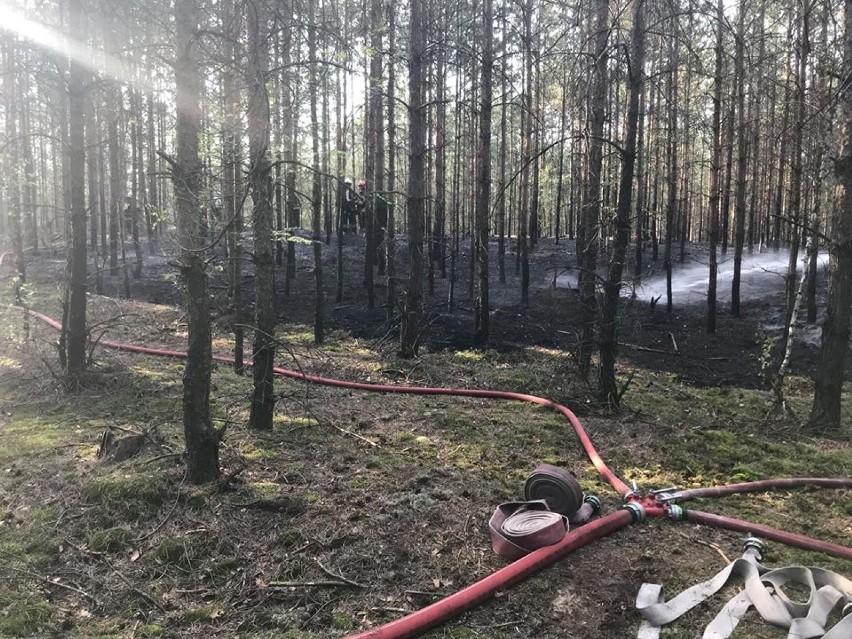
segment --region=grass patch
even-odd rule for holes
[[[96,530],[89,533],[86,538],[87,547],[91,550],[97,552],[115,553],[124,550],[129,544],[134,536],[128,528],[122,527],[114,527],[101,530]]]
[[[108,474],[88,481],[83,486],[83,493],[88,502],[106,511],[114,513],[116,517],[136,520],[146,518],[159,509],[168,500],[169,488],[166,478],[152,472],[138,472],[131,474]]]
[[[0,616],[0,637],[28,637],[38,633],[46,628],[53,615],[53,608],[46,602],[41,602],[30,604],[14,604],[7,610],[5,615]]]
[[[67,441],[73,434],[73,428],[67,423],[59,423],[58,419],[52,420],[25,413],[16,413],[3,427],[3,444],[0,448],[0,463],[5,464],[16,460],[55,452],[58,446]]]

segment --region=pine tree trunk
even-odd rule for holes
[[[262,0],[252,0],[247,5],[248,34],[249,40],[247,67],[247,84],[249,93],[248,112],[248,128],[251,189],[253,202],[254,259],[255,271],[255,332],[253,344],[253,378],[254,386],[249,427],[256,430],[271,430],[275,403],[273,371],[275,353],[274,270],[274,259],[272,251],[272,196],[270,186],[271,166],[268,153],[270,135],[269,100],[266,85],[268,54],[266,46],[266,7],[261,4]]]
[[[218,436],[211,423],[209,405],[212,358],[208,282],[201,236],[201,214],[199,200],[202,167],[199,154],[201,75],[198,63],[198,41],[196,36],[198,17],[195,0],[175,0],[175,61],[177,122],[176,127],[177,154],[173,167],[178,238],[181,247],[180,270],[186,287],[188,335],[188,349],[183,382],[183,420],[186,445],[187,477],[190,482],[198,484],[215,480],[219,476],[218,453]]]
[[[423,4],[416,0],[411,5],[409,51],[409,97],[408,101],[409,121],[409,168],[407,206],[409,245],[409,274],[405,313],[401,334],[401,345],[400,356],[413,358],[417,353],[422,313],[423,241],[426,192],[425,174],[426,136],[425,109],[423,103],[423,67],[425,51]]]
[[[320,161],[320,127],[318,119],[318,94],[320,89],[319,74],[317,59],[317,39],[315,19],[315,0],[308,0],[308,49],[311,62],[309,81],[313,173],[312,178],[312,240],[314,260],[315,289],[314,338],[315,344],[322,344],[324,340],[324,303],[322,247],[322,180]]]
[[[604,294],[600,325],[599,399],[609,406],[618,407],[620,401],[615,374],[615,362],[617,354],[617,319],[622,279],[629,241],[631,201],[636,154],[640,96],[643,82],[645,49],[644,0],[634,0],[634,8],[628,86],[629,94],[626,127],[626,139],[622,156],[622,165],[615,222],[615,239],[607,279],[604,286]]]
[[[740,291],[742,256],[745,232],[745,219],[746,171],[748,155],[748,143],[746,137],[745,84],[745,26],[746,0],[740,0],[739,5],[738,25],[736,37],[736,48],[735,69],[737,92],[737,136],[738,152],[735,202],[734,239],[734,263],[731,293],[731,303],[730,312],[733,317],[740,317]]]
[[[717,248],[719,237],[719,219],[722,149],[721,126],[723,72],[723,32],[725,21],[723,0],[717,0],[715,64],[713,104],[712,137],[713,141],[711,167],[709,238],[709,273],[707,319],[706,329],[707,333],[715,333],[716,329],[717,309],[717,277],[718,273]]]
[[[390,202],[388,208],[386,251],[387,274],[386,309],[388,325],[392,325],[396,315],[396,247],[395,226],[396,154],[395,81],[396,83],[394,57],[390,56],[388,60],[388,81],[387,96],[388,130],[387,138],[388,144],[388,182],[387,186]],[[395,51],[396,24],[394,7],[389,4],[386,8],[389,23],[388,38],[388,51]]]
[[[586,379],[589,375],[594,344],[597,315],[597,287],[596,276],[599,228],[601,212],[601,174],[603,163],[603,136],[606,112],[606,96],[608,80],[607,68],[608,60],[607,50],[609,34],[609,0],[596,0],[595,34],[592,43],[595,63],[593,79],[590,84],[590,133],[586,191],[581,212],[582,239],[578,233],[578,253],[580,273],[580,291],[583,323],[578,358],[581,375]]]
[[[677,139],[678,119],[677,105],[678,101],[679,52],[680,40],[675,37],[672,47],[671,62],[673,66],[669,80],[667,100],[668,120],[668,138],[667,142],[669,163],[668,170],[668,199],[666,209],[666,228],[664,265],[666,273],[666,312],[671,313],[673,309],[672,288],[672,248],[674,229],[674,221],[677,215],[678,153]]]
[[[240,157],[240,133],[239,126],[240,92],[236,75],[235,43],[239,33],[239,25],[235,10],[235,0],[225,0],[221,3],[223,30],[226,36],[223,41],[223,53],[227,63],[223,71],[224,132],[223,141],[223,195],[226,220],[228,224],[229,264],[229,293],[232,318],[231,329],[234,335],[234,371],[239,375],[244,374],[244,329],[245,319],[243,307],[243,243],[242,239],[243,223],[242,203],[238,199],[241,192],[242,172]]]
[[[806,122],[807,105],[806,100],[807,62],[810,49],[809,39],[810,3],[803,2],[800,26],[799,53],[796,93],[796,122],[793,135],[790,206],[791,245],[786,278],[787,315],[788,321],[792,314],[796,296],[797,271],[801,233],[800,223],[802,218],[803,163],[803,132]],[[786,329],[782,340],[785,346],[789,336]],[[785,325],[789,327],[789,320]]]
[[[815,376],[815,393],[809,421],[811,428],[841,434],[848,438],[852,437],[852,430],[847,423],[844,429],[841,420],[841,401],[843,390],[844,367],[848,347],[852,306],[852,87],[847,83],[842,86],[840,94],[841,129],[838,153],[835,162],[835,173],[838,184],[838,202],[834,209],[829,247],[830,261],[828,295],[826,317],[823,327],[819,362]],[[852,0],[845,0],[845,15],[844,59],[840,77],[848,77],[852,71]]]
[[[20,294],[21,286],[26,279],[26,264],[24,255],[21,210],[19,155],[17,128],[17,93],[15,89],[17,75],[16,52],[15,40],[4,40],[5,62],[5,72],[3,80],[3,87],[6,99],[6,112],[5,117],[7,144],[5,169],[8,177],[9,215],[9,228],[13,249],[15,269],[17,273],[17,281],[15,286],[16,302],[20,303],[21,299]]]
[[[85,188],[85,149],[84,124],[86,72],[81,62],[71,59],[68,84],[69,134],[68,160],[71,184],[71,223],[72,227],[70,288],[67,318],[67,354],[66,385],[76,391],[83,383],[83,376],[86,366],[86,346],[87,340],[86,317],[87,265],[87,242]],[[69,0],[69,29],[72,36],[84,40],[83,22],[84,18],[81,0]]]
[[[483,11],[482,22],[483,40],[481,58],[481,89],[479,119],[479,135],[477,159],[477,189],[476,193],[475,230],[477,238],[477,261],[479,274],[475,313],[474,342],[479,345],[487,344],[490,333],[489,306],[489,213],[491,170],[491,127],[492,105],[493,47],[493,7],[492,0],[483,0]]]

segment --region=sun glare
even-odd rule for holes
[[[139,86],[140,82],[130,71],[122,60],[104,53],[70,38],[67,34],[30,19],[6,2],[0,0],[0,31],[11,33],[40,47],[53,51],[78,63],[96,74]]]

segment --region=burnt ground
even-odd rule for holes
[[[765,386],[765,347],[772,345],[783,332],[783,269],[776,265],[751,287],[745,283],[740,318],[730,317],[730,279],[720,274],[717,334],[707,335],[705,306],[707,245],[689,245],[682,262],[677,250],[673,261],[674,296],[672,314],[665,311],[665,297],[654,306],[649,302],[664,289],[660,280],[664,275],[662,253],[656,261],[646,252],[643,279],[628,283],[635,296],[623,298],[620,320],[621,359],[676,375],[691,384],[760,388]],[[544,238],[530,254],[530,301],[527,307],[520,305],[520,277],[516,270],[514,237],[506,239],[506,281],[502,284],[497,277],[496,238],[491,240],[491,269],[492,340],[488,347],[501,352],[529,346],[558,349],[570,353],[576,348],[581,310],[574,288],[576,256],[572,240]],[[363,284],[364,237],[346,236],[344,248],[344,294],[341,303],[335,303],[337,256],[336,238],[323,247],[327,325],[361,339],[388,344],[398,339],[398,325],[388,326],[386,316],[386,278],[376,274],[376,308],[368,312]],[[453,308],[447,304],[452,277],[452,251],[446,250],[444,276],[439,258],[432,262],[434,276],[426,276],[424,347],[427,351],[472,348],[474,300],[472,296],[469,242],[463,242],[457,259]],[[284,296],[283,267],[276,266],[277,314],[283,324],[312,324],[314,304],[313,254],[309,244],[296,244],[296,276],[289,296]],[[131,298],[171,305],[181,305],[180,288],[166,257],[147,256],[143,279],[130,281]],[[793,373],[812,374],[818,352],[819,324],[809,325],[801,321],[792,364]],[[227,323],[225,264],[222,255],[212,263],[211,288],[215,299],[214,312],[224,316],[220,325]],[[402,310],[407,264],[403,238],[398,239],[397,311]],[[692,280],[697,265],[701,283],[687,294],[676,289],[682,271],[689,270]],[[104,277],[107,296],[124,297],[123,278]],[[248,265],[245,279],[246,299],[253,298],[253,278]],[[826,276],[822,270],[818,279],[818,296],[824,298]],[[53,259],[52,275],[60,276],[65,260]],[[642,281],[655,283],[650,291],[641,289]],[[719,261],[731,263],[733,251]],[[245,311],[250,318],[253,306],[248,302]],[[774,349],[772,353],[776,361],[782,355]],[[606,276],[602,265],[598,275]]]
[[[618,506],[618,497],[600,481],[557,417],[544,411],[480,400],[373,395],[281,382],[275,431],[263,435],[246,431],[249,381],[218,367],[213,381],[216,426],[228,425],[221,458],[227,486],[186,486],[180,461],[170,453],[180,450],[180,364],[95,349],[93,382],[80,395],[68,397],[57,385],[51,332],[33,324],[27,337],[18,314],[3,310],[3,358],[0,362],[0,548],[12,586],[0,587],[0,636],[139,637],[338,637],[389,621],[481,578],[504,564],[489,549],[485,524],[496,503],[519,497],[525,476],[541,461],[574,470],[586,491],[601,495],[607,513]],[[650,306],[644,293],[624,300],[619,371],[630,382],[620,415],[595,405],[593,390],[577,377],[572,357],[580,314],[576,294],[560,279],[574,261],[571,243],[543,240],[531,255],[530,305],[521,308],[513,252],[507,251],[507,282],[492,281],[492,341],[487,350],[471,351],[472,302],[468,294],[469,264],[465,250],[459,258],[456,305],[447,310],[448,281],[435,274],[435,293],[428,296],[422,356],[414,362],[397,359],[395,327],[387,328],[384,308],[367,311],[361,286],[363,238],[347,238],[345,299],[328,307],[329,344],[318,349],[310,346],[314,287],[310,246],[298,245],[297,279],[287,300],[278,281],[283,364],[342,379],[422,385],[498,388],[545,395],[575,408],[611,467],[644,487],[705,485],[783,475],[852,475],[852,451],[847,443],[802,432],[796,419],[773,413],[762,367],[778,329],[783,281],[744,303],[740,320],[721,313],[716,335],[705,335],[703,306],[676,302],[673,314]],[[667,594],[708,577],[739,552],[739,535],[654,521],[598,541],[477,610],[430,634],[434,637],[553,637],[591,639],[634,636],[639,621],[631,605],[642,581],[667,583]],[[105,294],[90,299],[91,318],[113,339],[183,348],[185,333],[178,286],[165,256],[151,257],[126,300],[121,277],[105,277]],[[706,508],[843,543],[851,535],[848,491],[733,499]],[[47,252],[32,258],[31,305],[56,316],[64,260]],[[789,394],[791,406],[802,415],[817,351],[811,338],[796,344]],[[141,456],[112,464],[96,457],[103,431],[150,434]],[[214,260],[212,290],[217,306],[215,351],[229,351],[224,276]],[[778,547],[769,558],[774,566],[800,562],[849,571],[845,562]],[[663,637],[697,637],[717,607],[690,616]],[[739,639],[784,636],[757,622],[739,628]],[[334,300],[334,245],[325,254],[327,300]],[[690,247],[689,263],[704,261],[703,247]],[[662,262],[651,263],[644,280],[652,281]]]

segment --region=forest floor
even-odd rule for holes
[[[486,523],[496,504],[521,497],[525,478],[542,461],[573,470],[585,491],[600,496],[606,513],[619,507],[620,498],[599,478],[557,413],[513,402],[360,393],[279,380],[274,430],[265,434],[246,430],[251,380],[220,365],[215,368],[212,403],[216,427],[228,426],[220,455],[226,482],[202,487],[187,485],[181,460],[181,362],[94,347],[88,385],[75,395],[65,393],[59,380],[54,331],[12,309],[10,270],[3,266],[0,316],[0,637],[236,637],[333,638],[382,624],[457,590],[505,565],[490,549]],[[296,280],[290,299],[278,298],[280,366],[342,379],[380,383],[498,389],[537,394],[564,403],[577,413],[610,467],[642,488],[705,486],[773,477],[852,476],[852,445],[802,428],[809,408],[818,332],[802,325],[786,390],[793,416],[779,412],[765,381],[765,365],[776,366],[784,279],[764,266],[739,319],[720,313],[717,334],[705,334],[703,305],[677,296],[672,314],[648,303],[661,262],[651,262],[644,289],[624,302],[620,330],[619,375],[629,382],[618,414],[596,403],[593,388],[578,378],[574,358],[579,305],[564,276],[573,260],[572,243],[543,240],[532,254],[530,305],[521,307],[511,247],[507,247],[507,283],[494,281],[491,346],[480,351],[470,348],[473,322],[466,255],[461,257],[454,310],[446,308],[448,284],[437,272],[419,359],[398,359],[396,331],[386,326],[384,308],[366,311],[362,286],[362,240],[348,240],[344,301],[333,304],[335,249],[325,251],[329,334],[323,346],[312,345],[313,282],[309,247],[300,245]],[[667,597],[712,575],[741,551],[742,535],[686,524],[652,521],[602,539],[427,636],[442,637],[617,639],[634,636],[640,622],[633,603],[642,582],[664,583]],[[89,295],[89,320],[93,336],[183,350],[187,334],[178,285],[165,257],[154,256],[125,296],[122,277],[105,275],[104,295]],[[727,498],[700,505],[706,510],[760,522],[846,545],[852,537],[852,492],[803,490]],[[59,318],[64,258],[44,250],[31,258],[26,304]],[[851,563],[773,544],[764,563],[818,565],[852,576]],[[121,463],[98,458],[104,432],[145,434],[141,453]],[[663,630],[666,639],[695,638],[723,604],[717,599]],[[769,639],[786,635],[750,615],[733,636],[742,639]],[[227,315],[217,313],[214,352],[230,354]],[[680,273],[705,260],[703,247],[691,247]],[[224,306],[224,275],[214,267],[214,302]]]

